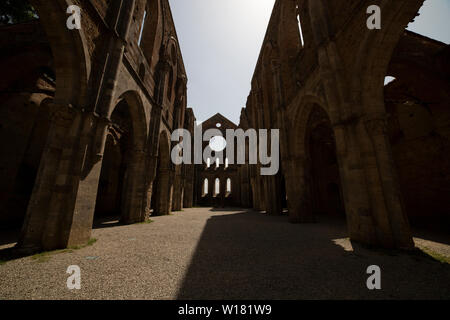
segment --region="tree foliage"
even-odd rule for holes
[[[33,7],[29,3],[27,0],[0,0],[0,25],[20,23],[29,21],[38,18],[37,14]]]

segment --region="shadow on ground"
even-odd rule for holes
[[[0,246],[8,245],[12,245],[16,243],[18,240],[20,232],[20,228],[14,228],[12,229],[0,229]]]
[[[124,224],[120,222],[120,217],[118,216],[110,216],[108,217],[104,217],[95,219],[93,225],[93,229],[97,229],[110,228],[117,227],[125,225]]]
[[[212,216],[207,222],[190,265],[178,293],[178,299],[406,299],[439,298],[448,299],[450,295],[450,269],[448,264],[443,264],[416,252],[411,253],[386,251],[376,251],[353,244],[348,242],[345,221],[320,219],[321,223],[290,225],[285,216],[270,216],[248,211],[237,212],[230,209],[223,215]],[[382,290],[372,291],[367,289],[366,282],[369,275],[365,272],[370,265],[379,265],[382,271]],[[225,211],[219,209],[211,211]]]

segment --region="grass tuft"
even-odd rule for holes
[[[65,253],[70,253],[74,251],[70,248],[68,249],[56,250],[52,251],[48,251],[39,253],[32,256],[31,258],[39,263],[41,263],[46,262],[50,260],[51,256],[58,254]]]
[[[448,264],[450,264],[450,258],[434,251],[428,248],[420,248],[421,251],[428,256],[441,263]]]
[[[143,222],[138,223],[139,225],[146,224],[150,224],[154,222],[153,220],[149,219]]]
[[[84,245],[72,246],[68,248],[74,250],[79,250],[85,248],[89,246],[91,246],[97,242],[97,239],[95,238],[91,238],[88,242],[88,243]]]
[[[75,250],[83,249],[84,248],[92,245],[97,242],[97,239],[93,238],[91,238],[88,242],[87,244],[79,246],[72,246],[66,249],[50,251],[47,251],[36,254],[31,257],[32,259],[37,261],[38,263],[42,263],[46,262],[50,260],[51,256],[58,254],[65,253],[71,253]]]

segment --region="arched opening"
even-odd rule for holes
[[[56,172],[59,167],[60,157],[63,147],[57,142],[62,133],[53,115],[58,114],[71,119],[69,109],[76,109],[86,105],[86,94],[90,68],[90,64],[86,54],[86,45],[83,30],[70,30],[66,28],[55,28],[55,25],[65,26],[67,18],[66,8],[61,1],[30,1],[37,13],[32,21],[2,26],[0,28],[3,56],[0,63],[1,69],[9,74],[1,82],[2,101],[0,126],[1,136],[10,140],[1,142],[0,151],[3,155],[0,163],[1,171],[5,171],[10,178],[10,186],[0,185],[0,225],[23,226],[18,245],[37,248],[43,245],[44,230],[50,223],[55,223],[55,219],[47,219],[54,189],[47,185],[54,185]],[[13,210],[9,204],[12,198],[18,208]],[[13,152],[8,151],[8,144],[15,144]],[[50,248],[54,244],[50,239],[47,244]],[[9,213],[4,214],[2,208],[8,208]],[[70,125],[69,119],[65,124]],[[4,216],[6,223],[2,222]]]
[[[138,45],[140,46],[142,41],[143,33],[144,30],[147,17],[147,10],[144,10],[144,14],[141,25],[140,30],[140,32],[138,40]]]
[[[340,178],[336,150],[336,146],[334,134],[330,121],[325,111],[320,106],[314,105],[308,120],[305,141],[307,156],[307,172],[312,203],[311,204],[312,212],[318,221],[322,216],[329,216],[345,218],[345,213],[341,187],[340,186]]]
[[[368,33],[361,46],[354,75],[361,70],[362,77],[354,83],[355,90],[362,83],[363,104],[366,112],[374,114],[385,114],[387,128],[383,133],[387,143],[374,143],[373,147],[376,153],[383,155],[388,161],[378,163],[378,169],[387,186],[393,180],[396,193],[386,187],[382,195],[387,202],[391,202],[390,207],[397,208],[395,218],[402,223],[391,224],[394,234],[406,234],[405,238],[411,239],[409,223],[416,229],[429,228],[447,232],[450,225],[450,207],[447,194],[450,187],[449,178],[450,166],[448,160],[450,156],[449,135],[448,115],[448,84],[444,79],[448,73],[448,45],[433,39],[437,34],[421,35],[408,30],[420,31],[418,27],[430,18],[426,13],[436,5],[433,1],[412,1],[402,1],[408,4],[409,10],[402,10],[401,2],[386,2],[382,9],[384,26],[380,32]],[[436,21],[435,25],[437,29],[446,29]],[[390,211],[389,219],[395,215]],[[411,22],[407,31],[404,27]],[[399,224],[402,230],[395,230]],[[416,15],[420,8],[420,17]]]
[[[36,180],[50,126],[49,102],[53,99],[49,98],[42,99],[47,95],[32,94],[20,97],[16,96],[5,97],[0,108],[0,152],[2,156],[0,160],[0,173],[2,177],[0,184],[0,233],[8,238],[0,241],[15,242],[25,219],[28,206]]]
[[[15,242],[25,219],[30,199],[35,185],[51,126],[51,115],[54,110],[53,102],[56,94],[60,100],[67,100],[74,96],[68,90],[73,83],[69,72],[74,66],[70,64],[77,52],[72,52],[68,56],[64,66],[58,64],[61,60],[61,54],[58,49],[70,50],[72,44],[70,36],[62,41],[61,37],[49,37],[43,24],[49,21],[38,20],[36,14],[30,12],[30,20],[22,21],[11,17],[0,26],[1,48],[3,53],[0,66],[5,75],[0,83],[0,89],[2,101],[0,109],[0,173],[2,177],[0,184],[0,235],[7,235],[7,239],[0,239],[1,242]],[[55,90],[62,82],[57,82],[56,73],[59,77],[66,72],[66,89]],[[45,15],[45,8],[37,7],[39,14]],[[78,81],[80,97],[84,86]],[[58,13],[54,13],[53,21],[57,18],[61,18]],[[79,75],[83,74],[84,70],[78,70]],[[79,63],[77,68],[81,69],[83,64]]]
[[[155,216],[162,215],[167,215],[171,213],[172,196],[171,173],[171,169],[170,148],[169,139],[167,134],[164,130],[160,135],[159,148],[156,172],[156,177],[153,183],[153,214],[151,214]]]
[[[142,101],[136,92],[128,91],[121,95],[110,116],[110,123],[108,127],[98,187],[94,217],[94,226],[102,225],[106,221],[120,221],[124,223],[134,223],[142,220],[143,215],[140,209],[145,197],[144,191],[145,179],[139,170],[144,168],[145,158],[142,154],[145,147],[147,135],[147,128]]]
[[[226,196],[230,196],[232,192],[232,182],[230,178],[227,178],[226,185]]]
[[[215,179],[214,192],[214,197],[218,197],[219,196],[221,191],[220,180],[221,179],[217,178]]]
[[[123,204],[122,200],[124,196],[126,183],[126,174],[131,161],[130,154],[132,153],[133,133],[133,127],[130,112],[130,107],[124,98],[116,107],[111,117],[112,124],[109,128],[105,147],[99,184],[94,217],[94,225],[105,220],[121,220],[123,213]]]
[[[305,44],[303,35],[303,31],[301,19],[300,12],[298,5],[297,4],[296,9],[297,15],[296,13],[298,27],[298,31],[299,31],[301,47],[303,48]]]
[[[448,81],[443,80],[447,74],[443,66],[447,65],[450,57],[448,45],[411,32],[404,32],[392,56],[387,73],[393,81],[385,84],[383,89],[385,109],[388,115],[388,134],[405,210],[409,221],[414,230],[430,229],[434,231],[448,232],[450,225],[450,204],[448,200],[448,190],[450,190],[450,161],[450,127],[448,107],[450,103],[448,92]]]
[[[144,12],[142,13],[142,17],[141,24],[139,28],[138,39],[138,44],[141,48],[143,53],[146,58],[149,65],[152,70],[156,65],[156,64],[159,59],[159,49],[161,45],[162,37],[161,9],[159,0],[147,0]]]
[[[209,193],[209,182],[207,178],[205,178],[203,183],[202,194],[203,197],[207,196]]]

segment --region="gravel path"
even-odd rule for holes
[[[352,245],[346,238],[345,226],[342,222],[326,221],[316,224],[293,225],[288,223],[286,217],[276,217],[236,210],[220,211],[204,208],[194,208],[170,216],[154,217],[154,223],[126,226],[114,225],[94,230],[92,236],[98,240],[94,245],[70,252],[56,253],[37,260],[29,257],[7,262],[0,265],[0,299],[275,299],[389,299],[450,298],[450,266],[420,254],[409,254],[398,252],[372,251]],[[382,272],[382,291],[369,291],[366,286],[367,266],[380,265]],[[69,265],[77,265],[81,267],[82,289],[69,291],[66,286],[67,277],[66,270]],[[418,244],[438,248],[441,254],[450,253],[450,246],[423,239],[415,239]]]

